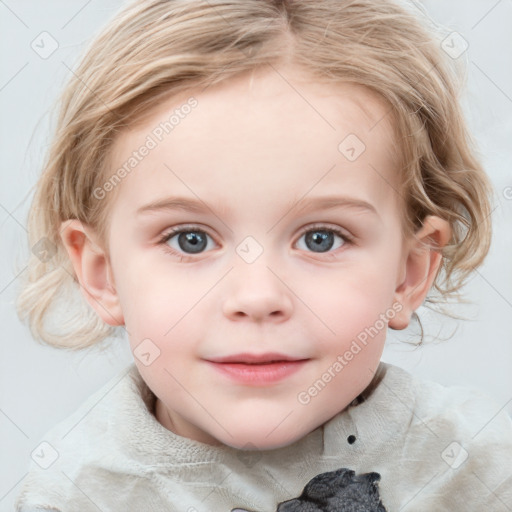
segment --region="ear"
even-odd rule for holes
[[[395,292],[395,302],[401,304],[402,308],[389,323],[389,327],[399,330],[407,327],[414,312],[422,304],[436,277],[440,268],[442,260],[442,255],[440,251],[449,241],[451,237],[451,228],[448,222],[436,216],[426,216],[423,225],[412,237],[405,252],[402,273]]]
[[[116,290],[109,260],[103,249],[95,241],[97,237],[93,230],[75,218],[61,223],[60,236],[70,258],[82,291],[89,304],[107,324],[114,326],[125,324]]]

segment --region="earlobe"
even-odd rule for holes
[[[415,234],[410,243],[404,258],[403,273],[395,291],[395,301],[401,305],[401,310],[389,323],[389,327],[399,330],[407,327],[414,312],[422,304],[430,289],[437,275],[442,263],[441,249],[448,243],[451,237],[451,228],[448,222],[436,216],[427,216],[424,221],[423,225]]]
[[[90,305],[107,324],[114,326],[125,324],[121,309],[118,296],[113,282],[110,264],[103,249],[96,243],[94,231],[75,218],[62,222],[60,232],[61,239],[68,253],[83,294]]]

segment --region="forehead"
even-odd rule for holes
[[[304,197],[309,191],[358,194],[364,199],[382,202],[397,193],[396,151],[390,106],[378,95],[369,89],[350,83],[331,84],[321,83],[292,69],[277,69],[268,68],[237,77],[203,90],[190,90],[160,104],[141,122],[119,135],[113,146],[111,172],[127,163],[131,155],[144,145],[152,146],[144,158],[137,162],[120,185],[119,199],[125,207],[134,211],[142,205],[166,194],[195,196],[206,201],[213,196],[222,204],[223,197],[230,202],[222,205],[224,210],[234,207],[261,210],[261,199],[276,204]],[[192,108],[183,108],[187,103],[193,97],[196,105]]]

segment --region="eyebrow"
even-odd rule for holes
[[[378,213],[375,207],[370,203],[360,199],[342,196],[324,196],[320,197],[314,197],[308,200],[307,199],[303,199],[294,206],[298,206],[305,203],[298,211],[309,211],[319,209],[326,210],[336,208],[351,208],[360,210],[370,212],[378,216]]]
[[[137,215],[145,213],[150,213],[163,210],[179,210],[196,213],[203,213],[214,210],[207,205],[207,204],[199,200],[196,200],[184,197],[170,197],[158,200],[157,200],[140,207],[137,211]]]
[[[296,208],[301,212],[317,210],[324,210],[336,208],[350,208],[368,212],[379,216],[374,206],[370,203],[360,199],[341,196],[320,196],[322,197],[304,198],[299,201],[295,201],[286,209],[287,213]],[[195,213],[201,213],[214,212],[214,209],[202,201],[184,197],[169,197],[154,201],[138,208],[137,215],[159,211],[167,211],[178,210]]]

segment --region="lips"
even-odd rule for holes
[[[250,386],[268,386],[273,385],[290,377],[306,365],[310,359],[298,358],[278,353],[269,353],[257,354],[243,353],[206,360],[207,364],[226,378],[239,385]]]
[[[219,363],[219,364],[224,363],[256,365],[275,363],[281,362],[300,361],[304,360],[306,358],[299,358],[277,353],[265,353],[261,354],[241,353],[228,356],[208,359],[210,362]]]

